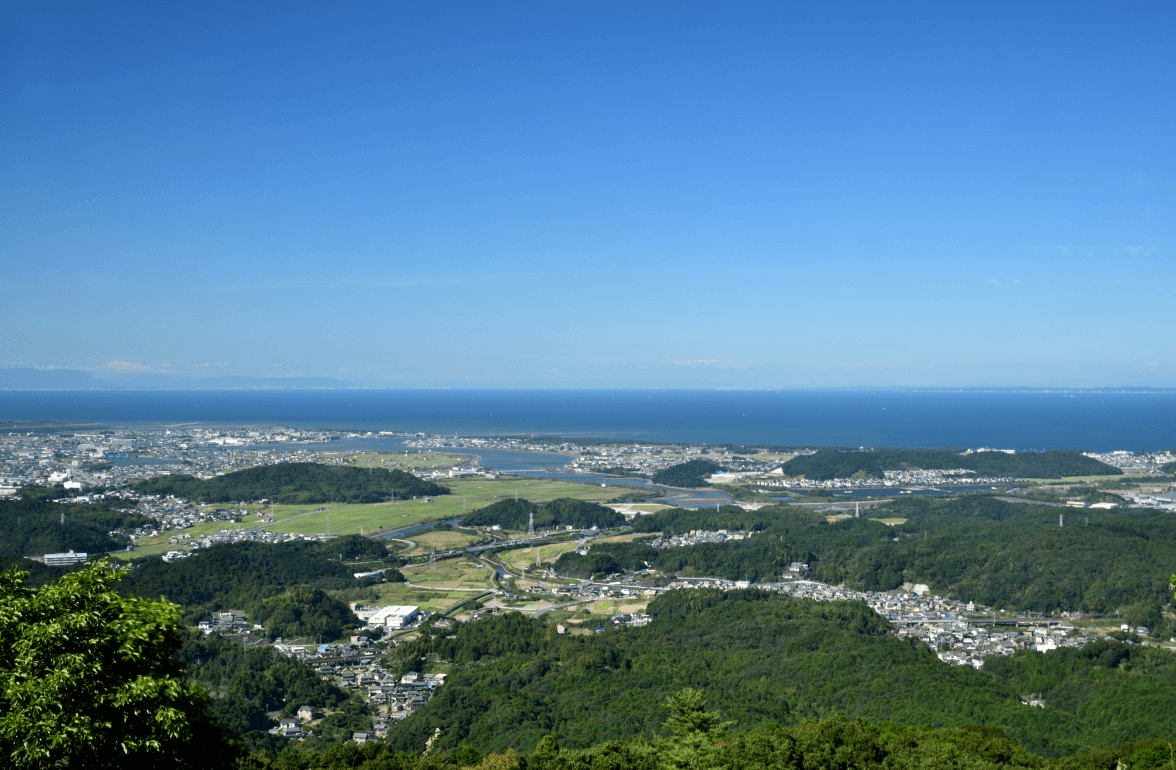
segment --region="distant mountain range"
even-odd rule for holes
[[[44,370],[28,368],[0,368],[0,390],[162,390],[245,389],[344,389],[357,387],[354,383],[326,377],[258,377],[228,376],[196,378],[159,374],[131,374],[119,375],[115,378],[101,378],[82,370],[70,369],[58,369]]]

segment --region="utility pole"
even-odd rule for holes
[[[435,551],[434,536],[432,533],[430,536],[430,556],[428,569],[431,571],[435,571]]]

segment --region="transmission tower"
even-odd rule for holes
[[[534,531],[533,510],[532,510],[529,517],[528,535],[533,537]]]
[[[536,552],[536,566],[537,568],[541,566],[541,548],[537,547]]]
[[[435,556],[436,556],[435,552],[434,535],[430,534],[430,556],[428,569],[431,571],[435,571],[436,567],[435,566],[436,561]]]

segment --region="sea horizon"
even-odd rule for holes
[[[233,426],[276,426],[325,430],[413,432],[477,436],[538,435],[710,444],[865,447],[987,447],[1023,450],[1072,449],[1084,451],[1152,451],[1176,447],[1176,391],[1153,389],[954,389],[840,388],[772,390],[730,389],[427,389],[0,391],[0,420],[14,424],[35,422],[122,427],[178,425]]]

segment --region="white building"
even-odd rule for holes
[[[78,553],[71,550],[66,553],[50,554],[45,554],[45,564],[52,566],[60,566],[83,562],[88,558],[88,554],[84,552]]]
[[[358,607],[352,608],[358,618],[370,626],[390,628],[400,628],[411,624],[420,614],[420,606],[390,605],[379,607]]]

